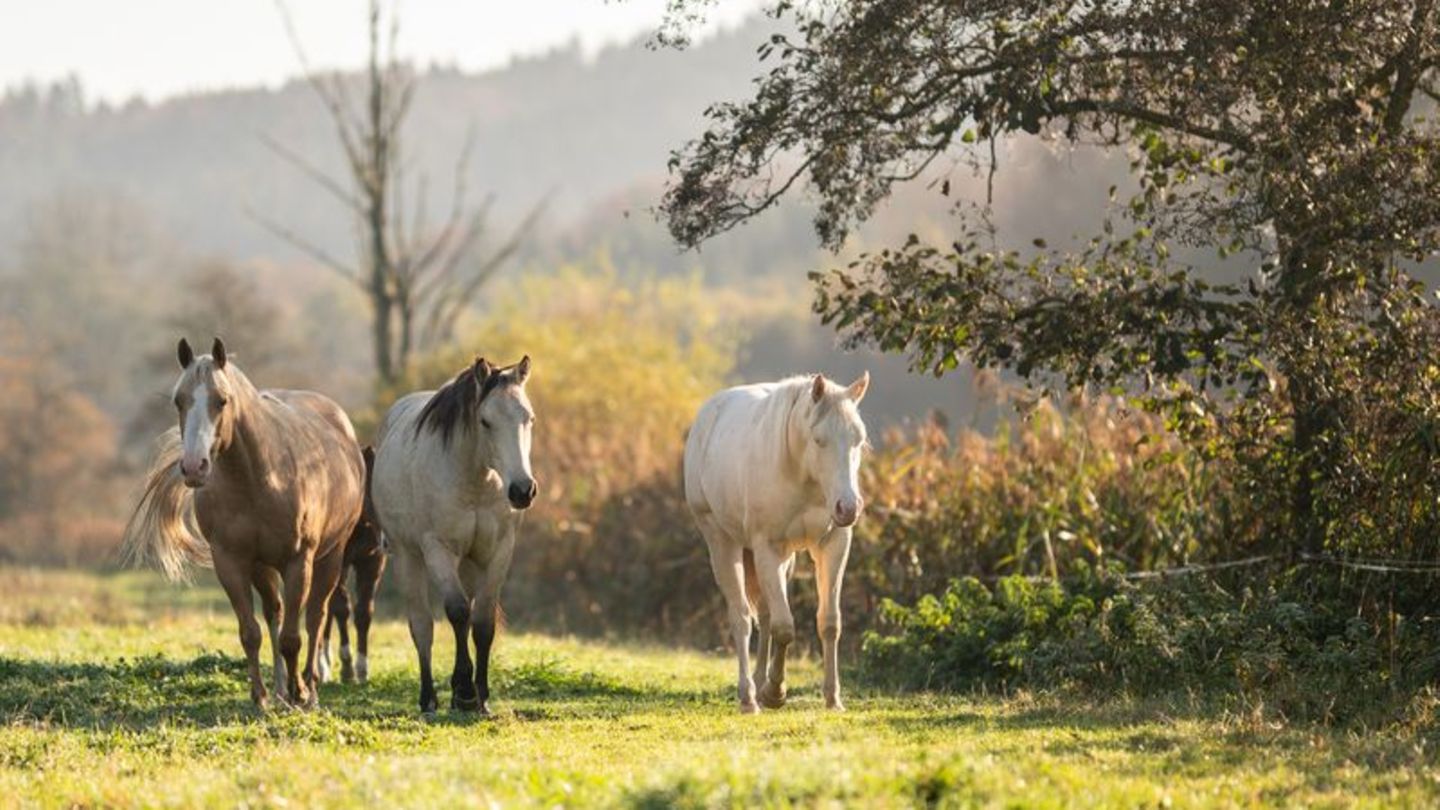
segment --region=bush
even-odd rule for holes
[[[1440,675],[1440,631],[1420,616],[1394,614],[1373,617],[1357,614],[1346,598],[1315,599],[1316,591],[1333,594],[1353,587],[1321,573],[1302,571],[1283,573],[1271,587],[1226,589],[1221,582],[1203,577],[1137,584],[1115,576],[1083,575],[1061,584],[1010,576],[988,588],[975,578],[955,580],[940,594],[922,596],[909,606],[886,600],[880,613],[884,629],[865,634],[862,663],[867,679],[890,686],[951,690],[1073,687],[1092,693],[1150,695],[1183,692],[1225,695],[1251,706],[1266,705],[1292,719],[1343,721],[1373,717]]]
[[[1010,574],[1068,577],[1094,568],[1117,565],[1126,570],[1148,569],[1246,554],[1248,535],[1232,510],[1216,507],[1228,497],[1222,478],[1169,435],[1156,417],[1125,409],[1118,400],[1073,398],[1063,409],[1043,399],[1031,406],[1025,418],[1002,423],[992,438],[965,429],[952,439],[942,424],[933,421],[908,432],[890,431],[862,468],[862,486],[868,502],[865,518],[858,524],[843,595],[848,638],[853,642],[878,613],[885,597],[913,600],[926,593],[940,593],[952,579],[970,576],[991,579]],[[1017,396],[982,376],[979,387],[1000,403],[1011,403]]]

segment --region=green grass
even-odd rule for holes
[[[423,720],[415,711],[416,675],[407,632],[393,619],[377,624],[369,686],[326,685],[320,711],[256,714],[250,707],[232,616],[208,578],[189,588],[170,587],[149,576],[0,571],[0,805],[45,806],[570,806],[964,806],[1434,806],[1440,799],[1440,765],[1420,730],[1399,727],[1371,733],[1272,723],[1260,711],[1242,716],[1209,712],[1201,705],[1112,701],[1097,705],[1056,696],[958,697],[849,691],[847,714],[822,709],[815,663],[802,659],[792,671],[792,704],[781,710],[743,718],[734,709],[729,656],[513,634],[498,641],[494,719],[449,714]],[[436,672],[448,673],[448,655],[439,655]]]

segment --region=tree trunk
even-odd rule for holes
[[[1295,460],[1293,474],[1291,498],[1292,526],[1296,551],[1308,554],[1318,554],[1324,551],[1324,527],[1315,503],[1315,486],[1321,473],[1318,456],[1320,435],[1323,430],[1322,412],[1308,381],[1291,379],[1292,427],[1292,451]]]
[[[1287,382],[1292,414],[1290,505],[1291,554],[1320,554],[1324,550],[1325,528],[1316,503],[1315,488],[1323,473],[1320,442],[1326,429],[1324,408],[1312,356],[1313,348],[1307,344],[1317,326],[1321,288],[1327,257],[1318,253],[1308,240],[1290,235],[1305,233],[1304,227],[1276,228],[1282,259],[1282,277],[1278,280],[1279,299],[1276,303],[1283,311],[1282,318],[1285,324],[1276,334],[1291,345],[1276,347]]]

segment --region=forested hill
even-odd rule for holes
[[[351,247],[348,223],[332,199],[262,143],[268,135],[337,174],[341,164],[334,131],[312,89],[298,79],[279,89],[238,89],[115,108],[85,104],[81,87],[12,88],[0,106],[0,224],[9,243],[33,201],[60,191],[104,191],[132,198],[194,250],[237,258],[295,257],[246,213],[258,209],[339,251]],[[428,176],[434,212],[446,210],[456,160],[472,127],[476,145],[468,180],[475,198],[493,195],[498,217],[511,219],[546,198],[552,227],[561,227],[639,183],[654,184],[663,177],[669,151],[697,133],[703,108],[716,100],[742,97],[754,68],[754,48],[765,36],[764,22],[758,21],[681,51],[649,48],[643,40],[587,57],[575,46],[477,75],[434,66],[423,71],[405,137],[414,177]]]

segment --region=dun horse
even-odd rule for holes
[[[227,357],[224,343],[216,338],[210,355],[197,358],[186,340],[179,341],[178,357],[182,372],[172,392],[180,426],[166,432],[142,498],[126,529],[123,548],[128,559],[153,562],[172,578],[180,578],[189,562],[211,563],[239,621],[240,639],[247,658],[252,700],[262,711],[268,703],[258,661],[262,633],[254,615],[251,587],[259,591],[274,653],[276,697],[300,706],[316,706],[315,654],[328,600],[340,574],[345,545],[362,511],[365,467],[352,425],[338,404],[314,392],[277,390],[259,391]],[[299,625],[303,614],[309,639],[303,674],[297,662],[302,643]]]
[[[434,712],[438,705],[431,669],[431,651],[434,623],[430,599],[431,583],[437,588],[455,636],[456,656],[451,681],[453,709],[489,712],[488,662],[498,619],[499,594],[510,567],[522,511],[530,506],[537,492],[529,461],[534,414],[524,389],[531,367],[528,355],[513,367],[497,368],[480,358],[439,390],[413,393],[396,402],[380,424],[372,494],[379,520],[396,559],[407,602],[409,625],[419,660],[421,685],[419,699],[421,712]],[[477,658],[472,665],[468,637],[472,632]]]
[[[382,542],[382,535],[374,515],[368,484],[364,510],[345,549],[343,566],[339,581],[331,598],[320,646],[318,674],[322,683],[331,677],[330,637],[332,625],[338,626],[341,679],[347,683],[357,681],[364,685],[368,680],[368,637],[374,610],[375,594],[386,566],[386,558]],[[373,473],[374,450],[368,446],[363,449],[368,481]],[[347,622],[354,615],[357,651],[352,655]],[[353,570],[355,574],[355,598],[353,606],[347,586],[347,573]]]
[[[784,705],[786,653],[796,631],[786,592],[797,550],[806,549],[815,563],[819,607],[817,616],[824,661],[824,698],[828,708],[841,709],[837,646],[841,631],[840,592],[854,525],[863,506],[856,476],[867,435],[857,407],[868,388],[868,372],[845,389],[819,375],[727,389],[708,400],[700,410],[685,444],[684,481],[686,501],[707,543],[714,574],[727,603],[729,619],[738,656],[738,696],[741,712],[752,713]],[[760,636],[753,681],[748,660],[753,605],[758,611]]]

